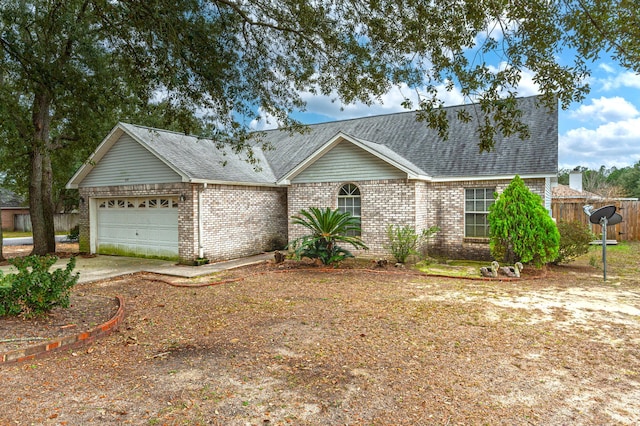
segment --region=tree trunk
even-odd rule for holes
[[[51,100],[45,89],[36,94],[33,102],[32,119],[34,130],[32,141],[30,160],[31,162],[29,192],[30,213],[33,233],[33,246],[32,255],[44,255],[55,250],[55,235],[52,228],[53,219],[51,201],[51,190],[46,189],[51,187],[51,168],[48,147],[49,149],[50,114]],[[52,239],[54,243],[52,248],[50,243]]]
[[[51,149],[47,147],[43,154],[42,194],[43,214],[45,229],[45,234],[47,250],[47,253],[55,253],[56,249],[55,236],[55,228],[54,217],[55,211],[53,203],[53,176],[51,162]]]
[[[39,255],[43,255],[47,253],[47,249],[45,233],[45,226],[44,215],[42,207],[42,158],[41,147],[33,146],[30,158],[31,165],[29,191],[29,205],[33,236],[33,249],[31,254]]]
[[[3,255],[3,244],[2,225],[2,219],[1,206],[0,209],[0,262],[4,261],[5,259]],[[0,207],[1,205],[1,199],[0,201]]]

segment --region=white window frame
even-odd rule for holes
[[[495,201],[494,195],[495,188],[480,187],[478,188],[464,188],[464,238],[488,239],[490,235],[488,219],[489,208]],[[483,223],[478,224],[479,218],[483,218]],[[474,223],[470,225],[469,220],[473,218]],[[474,232],[470,232],[469,227],[473,227]],[[472,198],[468,198],[471,192],[473,194]],[[480,233],[477,229],[485,229]]]
[[[341,186],[338,192],[337,201],[338,209],[342,212],[349,212],[353,217],[357,217],[362,227],[361,210],[362,201],[360,188],[356,184],[348,183]],[[351,236],[361,236],[360,232],[351,231],[348,235]]]

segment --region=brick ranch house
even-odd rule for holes
[[[516,137],[498,137],[493,152],[479,153],[475,122],[464,123],[456,118],[459,109],[474,106],[459,106],[446,109],[449,120],[449,138],[445,141],[424,123],[417,121],[415,111],[310,125],[304,133],[273,130],[257,133],[254,155],[259,161],[257,168],[246,161],[246,157],[219,149],[214,142],[178,133],[121,123],[112,130],[66,186],[80,190],[80,249],[85,252],[175,258],[187,263],[201,257],[216,261],[249,255],[276,248],[304,234],[304,228],[290,223],[291,216],[310,206],[339,208],[360,217],[363,241],[369,246],[371,255],[385,255],[387,225],[409,225],[419,230],[435,225],[441,228],[431,243],[430,252],[454,258],[485,258],[489,257],[487,216],[494,192],[500,193],[517,173],[523,178],[530,189],[541,196],[549,210],[551,201],[551,179],[557,175],[558,131],[557,111],[538,107],[536,96],[518,99],[523,121],[529,125],[530,138],[523,141]],[[261,148],[266,141],[272,149]]]

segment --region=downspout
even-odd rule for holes
[[[207,188],[207,183],[203,183],[203,187],[198,189],[198,258],[204,258],[203,235],[203,223],[202,194],[203,190]]]

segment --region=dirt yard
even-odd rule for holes
[[[272,265],[248,268],[183,283],[193,287],[176,287],[177,280],[161,276],[142,275],[77,286],[75,293],[82,296],[125,296],[126,317],[119,331],[91,346],[73,351],[65,351],[32,362],[1,367],[0,424],[256,425],[597,425],[640,424],[640,244],[610,249],[609,281],[603,283],[597,250],[572,265],[557,267],[535,277],[514,282],[482,281],[425,276],[408,271],[341,268],[330,272],[312,268],[280,269]],[[223,280],[219,285],[195,287]]]

